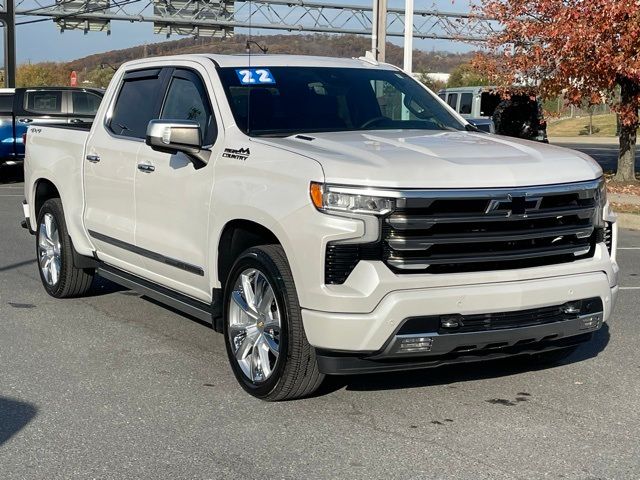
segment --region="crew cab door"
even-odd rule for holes
[[[151,68],[127,72],[122,77],[118,91],[103,123],[95,124],[87,141],[84,163],[85,197],[85,225],[94,244],[99,258],[115,266],[137,273],[144,258],[135,247],[135,199],[134,184],[138,151],[143,147],[149,121],[159,116],[166,79],[163,68]]]
[[[176,68],[171,73],[164,101],[158,118],[169,120],[190,120],[199,122],[204,145],[214,150],[208,164],[201,163],[182,153],[172,154],[155,151],[145,144],[139,149],[135,177],[136,233],[136,246],[150,253],[145,259],[151,280],[204,301],[210,301],[211,297],[208,269],[208,224],[213,178],[213,159],[220,143],[216,119],[203,77],[197,71],[185,68]]]

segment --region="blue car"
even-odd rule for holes
[[[103,96],[103,91],[99,89],[63,87],[36,87],[32,88],[0,89],[0,166],[21,163],[24,158],[24,151],[23,136],[30,125],[37,124],[64,123],[91,123],[95,115]]]

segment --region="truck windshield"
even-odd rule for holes
[[[241,68],[219,68],[220,76],[237,125],[243,132],[252,136],[287,136],[299,133],[404,129],[435,130],[464,130],[466,126],[443,107],[436,98],[409,76],[399,71],[367,68],[287,67]]]

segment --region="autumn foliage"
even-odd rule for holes
[[[578,105],[586,101],[595,104],[606,100],[621,117],[620,154],[616,179],[622,181],[635,181],[634,161],[637,130],[640,125],[638,110],[640,106],[640,0],[482,0],[481,13],[499,21],[501,28],[489,39],[489,53],[478,56],[474,61],[476,67],[488,73],[500,85],[509,86],[515,83],[526,83],[538,85],[542,96],[550,97],[563,93],[569,102]]]

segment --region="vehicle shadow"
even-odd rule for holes
[[[24,181],[24,171],[23,167],[20,163],[19,165],[4,165],[0,166],[0,184],[20,183]]]
[[[519,357],[518,362],[511,358],[453,365],[447,365],[429,369],[378,374],[328,377],[314,396],[322,396],[343,389],[350,391],[377,391],[435,386],[493,378],[505,377],[530,371],[554,368],[564,365],[583,361],[595,357],[605,349],[610,339],[609,326],[605,323],[601,329],[595,333],[590,341],[582,345],[570,356],[555,365],[543,365],[526,362],[526,356]]]
[[[37,414],[37,408],[31,404],[0,396],[0,447],[14,435],[27,425]]]
[[[2,272],[10,270],[15,269],[28,265],[34,264],[36,263],[36,259],[34,257],[34,259],[22,261],[7,265],[4,266],[0,266],[0,272]]]
[[[128,289],[98,275],[97,274],[92,285],[91,296],[99,296],[117,293],[128,296],[135,296],[190,320],[210,328],[212,327],[211,323],[206,322],[172,307],[140,293],[134,290]]]
[[[122,286],[100,276],[101,275],[95,275],[92,285],[91,290],[89,294],[91,296],[100,296],[107,295],[120,292],[124,294],[137,295],[137,293],[127,289],[127,288]]]

